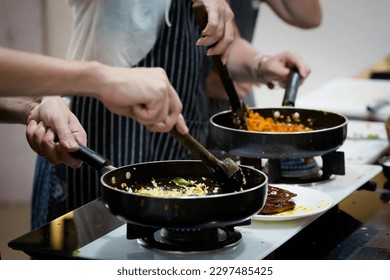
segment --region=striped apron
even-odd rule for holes
[[[143,60],[139,62],[138,67],[161,67],[165,69],[172,84],[178,93],[183,104],[183,114],[192,135],[204,145],[208,135],[208,104],[205,88],[205,79],[210,67],[210,61],[206,54],[206,49],[195,45],[199,35],[199,31],[191,9],[192,1],[174,0],[171,5],[170,14],[171,27],[164,25],[158,39],[153,48]],[[99,101],[86,97],[74,97],[72,102],[71,109],[78,118],[88,134],[88,146],[110,160],[114,166],[122,166],[134,163],[175,159],[191,159],[189,152],[166,133],[152,133],[131,119],[116,115],[107,110]],[[100,173],[85,164],[79,169],[73,169],[64,165],[52,165],[39,156],[37,160],[34,182],[31,227],[35,228],[61,215],[101,196]]]

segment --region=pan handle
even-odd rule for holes
[[[218,74],[227,95],[229,100],[234,119],[234,123],[237,127],[242,129],[247,130],[245,118],[246,116],[246,109],[242,103],[240,99],[228,69],[221,61],[221,55],[212,55],[211,57],[214,67]],[[206,9],[203,2],[199,1],[194,3],[192,7],[193,12],[195,16],[197,22],[200,28],[200,31],[204,29],[207,25],[208,17]]]
[[[102,171],[106,169],[110,170],[115,168],[112,166],[110,161],[91,149],[81,144],[78,144],[80,148],[79,150],[70,153],[72,156],[83,161],[84,162],[95,169],[95,170]]]
[[[177,141],[184,146],[191,152],[193,156],[197,157],[202,160],[205,165],[211,169],[214,173],[220,170],[226,170],[222,165],[221,161],[217,158],[203,146],[188,133],[186,134],[182,134],[176,130],[176,126],[171,129],[170,134]]]
[[[240,191],[241,187],[245,184],[245,179],[241,169],[234,161],[227,157],[223,162],[217,158],[198,142],[189,133],[183,134],[177,131],[176,127],[173,127],[169,134],[176,140],[184,146],[196,157],[200,158],[206,166],[214,175],[216,179],[220,185],[222,192],[228,193],[231,192]]]
[[[293,107],[295,106],[295,102],[297,95],[298,88],[300,84],[301,80],[301,78],[296,68],[292,68],[289,76],[283,101],[282,105],[285,106]]]

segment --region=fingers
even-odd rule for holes
[[[287,52],[285,53],[286,57],[286,64],[289,68],[290,69],[294,67],[298,70],[298,72],[303,79],[304,79],[309,75],[311,71],[310,68],[299,55],[291,52]]]
[[[108,68],[116,73],[115,77],[120,79],[114,79],[106,94],[101,94],[99,98],[103,103],[107,109],[117,114],[132,118],[139,123],[147,127],[149,130],[157,132],[167,132],[174,126],[182,109],[182,103],[176,91],[171,84],[164,69],[156,67],[150,68],[132,68],[128,69],[122,68]],[[68,139],[66,133],[61,138]]]
[[[207,1],[203,0],[207,12],[208,22],[205,28],[201,33],[202,37],[198,40],[197,45],[209,46],[208,55],[219,55],[225,53],[232,42],[234,38],[234,15],[228,4],[225,0],[215,1]]]
[[[152,131],[153,132],[168,132],[174,127],[172,126],[176,126],[177,130],[182,134],[186,134],[189,130],[183,117],[181,113],[177,117],[173,118],[167,118],[167,121],[165,122],[156,123],[150,126],[147,126],[148,130]]]
[[[271,57],[260,66],[261,75],[266,83],[271,83],[273,84],[277,83],[281,87],[285,88],[287,84],[288,78],[293,68],[296,68],[302,79],[301,83],[310,73],[310,67],[305,63],[301,57],[294,53],[290,52],[285,52]]]
[[[59,135],[58,136],[61,146],[56,145],[56,153],[59,160],[68,165],[74,168],[78,168],[82,165],[82,161],[74,158],[69,153],[79,149],[78,143],[83,145],[87,145],[87,135],[84,129],[77,118],[77,117],[72,114],[70,114],[69,118],[68,123],[65,124],[66,126],[67,133]]]
[[[311,69],[307,66],[309,65],[303,64],[299,64],[297,67],[298,71],[302,78],[304,78],[304,79],[308,77],[311,72]]]
[[[165,91],[160,91],[164,93],[160,98],[152,100],[149,104],[133,106],[132,111],[136,120],[140,123],[146,126],[150,131],[155,132],[169,132],[172,128],[178,121],[179,116],[181,116],[182,104],[178,95],[172,86],[170,84]],[[184,120],[182,120],[181,126],[184,131],[186,126],[187,125],[183,124]],[[157,97],[157,94],[152,96]]]
[[[54,127],[58,137],[58,139],[62,146],[69,152],[75,151],[78,149],[78,145],[74,136],[71,130],[67,121],[67,119],[59,118],[54,125]]]
[[[233,34],[229,33],[224,33],[215,44],[211,44],[211,45],[206,44],[206,46],[210,46],[207,52],[207,55],[211,56],[212,55],[222,55],[221,60],[225,65],[228,57],[228,55],[227,51],[233,40]],[[217,40],[218,39],[214,36],[212,37],[213,41]]]
[[[54,164],[63,163],[74,168],[79,168],[83,163],[81,160],[74,158],[69,153],[78,149],[78,145],[72,138],[72,142],[75,145],[70,147],[69,148],[68,141],[64,140],[65,146],[62,139],[60,142],[61,143],[55,142],[56,137],[56,133],[50,128],[48,128],[43,140],[44,143],[51,143],[51,149],[47,151],[46,157],[48,161]]]
[[[72,130],[72,134],[74,138],[76,143],[81,144],[85,146],[87,145],[87,136],[86,132],[82,126],[78,123],[78,119],[75,117],[79,126],[80,127],[73,128]],[[79,148],[78,144],[76,149],[74,149],[73,147],[66,149],[69,151],[74,151],[79,149]]]
[[[155,96],[153,100],[146,104],[140,104],[133,106],[130,110],[130,114],[132,114],[135,119],[140,123],[144,125],[151,125],[151,124],[164,121],[168,116],[170,108],[168,97],[164,95],[160,97]]]
[[[39,144],[44,136],[45,132],[46,134],[46,130],[44,127],[42,123],[36,124],[38,123],[34,120],[33,120],[28,123],[28,125],[26,129],[26,137],[29,144],[32,149],[38,154],[44,156],[42,152],[41,153],[41,149],[43,149]]]
[[[26,131],[26,137],[28,142],[30,146],[36,153],[45,158],[51,163],[54,164],[64,163],[74,168],[78,168],[82,165],[82,161],[76,159],[70,156],[69,149],[65,147],[58,142],[56,142],[57,136],[53,129],[46,127],[42,121],[38,124],[33,120],[29,122]]]
[[[177,121],[176,126],[177,130],[182,134],[186,134],[190,131],[189,130],[185,122],[184,118],[182,114],[180,114]]]

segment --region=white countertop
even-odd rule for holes
[[[384,123],[382,122],[374,122],[350,120],[349,119],[347,129],[347,138],[343,145],[339,150],[345,152],[345,159],[346,163],[355,163],[370,164],[375,163],[378,158],[388,149],[389,143]]]

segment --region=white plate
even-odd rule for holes
[[[297,219],[318,214],[323,212],[327,210],[333,206],[333,199],[327,194],[323,192],[313,189],[309,187],[303,187],[291,185],[275,186],[276,187],[290,191],[298,195],[291,199],[296,203],[296,207],[292,210],[276,214],[270,215],[255,215],[251,218],[254,220],[265,221],[283,221]]]

